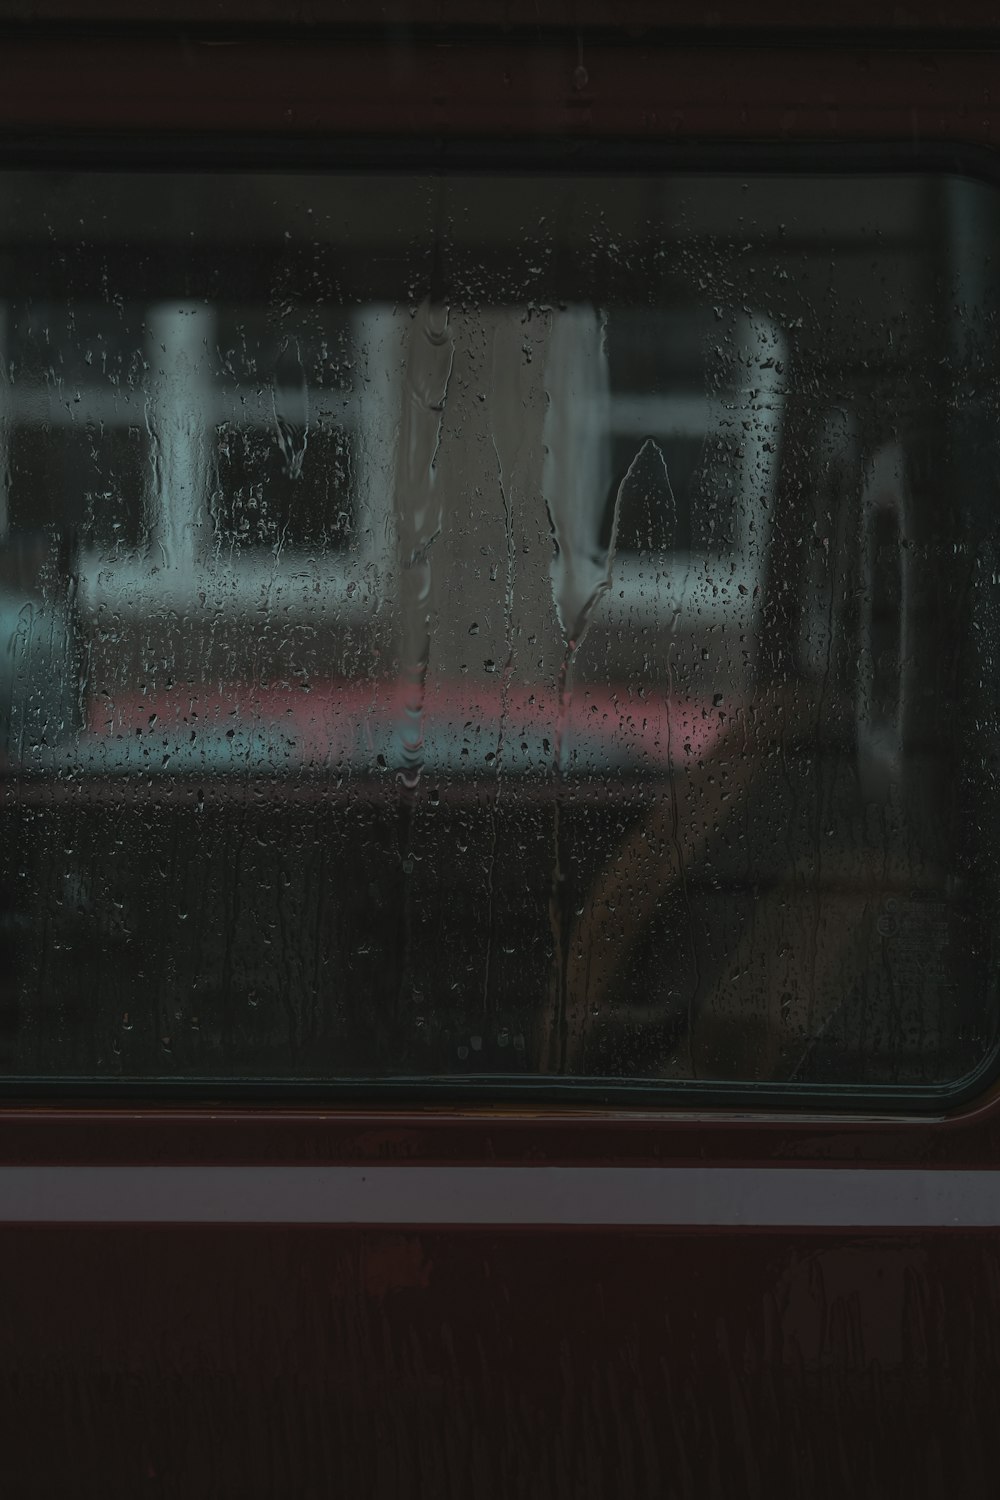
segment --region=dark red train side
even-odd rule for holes
[[[997,1093],[997,479],[998,31],[976,6],[849,7],[808,19],[781,5],[683,19],[656,6],[398,6],[84,6],[35,0],[0,21],[0,728],[0,1067],[1,1469],[7,1494],[874,1496],[994,1493],[1000,1389],[1000,1100]]]

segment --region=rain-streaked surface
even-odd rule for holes
[[[338,1080],[536,1078],[914,1088],[957,1082],[989,1059],[996,1038],[994,933],[998,913],[997,646],[1000,642],[995,255],[1000,221],[994,190],[948,176],[170,174],[4,172],[0,245],[0,1072],[12,1079]]]

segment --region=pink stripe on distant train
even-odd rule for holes
[[[0,1167],[0,1223],[72,1223],[531,1226],[1000,1228],[1000,1171],[795,1167],[299,1166],[186,1166],[52,1166]]]

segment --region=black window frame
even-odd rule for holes
[[[689,144],[643,139],[529,138],[519,141],[472,137],[349,137],[326,133],[272,137],[241,132],[197,133],[166,131],[146,134],[54,131],[0,135],[0,170],[199,172],[315,173],[325,170],[391,174],[516,173],[546,175],[562,170],[582,175],[662,173],[712,175],[935,175],[968,178],[1000,191],[1000,152],[971,144],[940,141],[828,141],[780,143],[732,140]],[[224,1103],[402,1106],[434,1105],[547,1107],[553,1111],[611,1107],[666,1114],[687,1111],[780,1111],[782,1116],[838,1114],[928,1117],[957,1109],[985,1095],[1000,1079],[1000,1016],[993,1046],[972,1071],[949,1083],[916,1086],[772,1083],[626,1080],[487,1075],[479,1079],[378,1077],[321,1080],[127,1079],[36,1076],[0,1077],[0,1105],[28,1102],[168,1103],[184,1106]],[[1000,973],[992,977],[1000,995]]]

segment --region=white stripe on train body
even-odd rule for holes
[[[377,1165],[373,1166],[173,1166],[60,1166],[0,1166],[0,1223],[227,1223],[345,1225],[751,1227],[1000,1228],[1000,1170],[723,1166],[666,1167]]]

